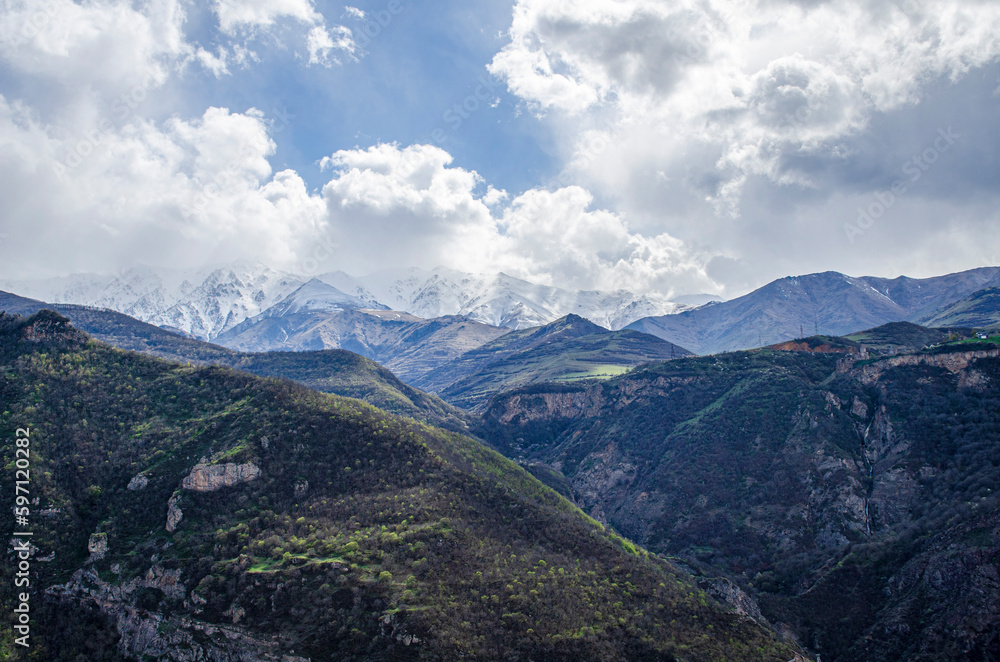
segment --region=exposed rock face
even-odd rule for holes
[[[168,502],[168,509],[166,525],[165,527],[167,531],[173,533],[183,517],[183,513],[177,504],[180,498],[180,495],[173,495]]]
[[[943,368],[952,373],[960,373],[966,370],[972,362],[979,359],[1000,357],[1000,350],[979,350],[966,352],[957,352],[942,354],[912,354],[889,357],[868,365],[854,368],[845,364],[838,369],[845,372],[853,372],[862,383],[868,385],[875,384],[886,370],[894,367],[924,365]]]
[[[90,561],[96,561],[104,558],[108,550],[107,534],[103,533],[95,533],[90,536],[88,543],[88,551],[90,554]]]
[[[241,464],[227,463],[213,465],[199,464],[194,467],[189,475],[183,479],[181,487],[186,490],[201,492],[211,492],[225,487],[229,487],[254,480],[260,475],[260,469],[254,463]]]
[[[733,582],[725,578],[699,578],[699,586],[715,597],[730,605],[736,613],[746,616],[763,625],[769,625],[767,620],[763,615],[756,601]]]
[[[503,402],[504,410],[498,417],[499,422],[506,424],[513,422],[522,424],[535,420],[547,420],[551,418],[560,418],[569,419],[584,418],[596,414],[605,402],[598,388],[591,388],[584,391],[560,393],[545,393],[525,395],[515,395]]]
[[[131,479],[127,487],[128,490],[133,491],[138,491],[144,489],[148,485],[149,481],[148,477],[140,473]]]
[[[854,397],[851,413],[856,416],[863,419],[867,419],[869,413],[868,406],[856,396]]]
[[[46,592],[49,597],[79,602],[91,601],[114,620],[120,635],[119,651],[122,656],[131,659],[155,659],[177,662],[310,662],[307,658],[283,653],[279,642],[262,640],[237,627],[212,624],[186,617],[165,615],[156,611],[148,611],[135,606],[141,589],[157,589],[167,598],[180,601],[186,598],[186,588],[181,580],[181,570],[167,570],[156,564],[143,576],[118,585],[105,583],[94,570],[78,570],[67,584],[50,587]]]

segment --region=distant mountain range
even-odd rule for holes
[[[674,303],[656,295],[627,292],[575,291],[533,284],[502,274],[483,276],[443,269],[385,271],[360,279],[338,271],[305,278],[252,263],[236,263],[225,268],[197,274],[133,268],[115,276],[80,275],[50,280],[0,283],[0,289],[52,303],[69,303],[111,309],[155,325],[246,352],[347,349],[384,364],[406,381],[418,379],[430,371],[513,330],[536,329],[573,314],[614,332],[624,328],[649,334],[701,355],[770,345],[809,335],[844,335],[892,322],[909,321],[928,326],[990,326],[1000,322],[996,292],[958,303],[980,291],[1000,286],[1000,267],[989,267],[927,279],[856,277],[830,272],[783,278],[732,301],[707,301],[705,295],[681,296]]]
[[[1000,285],[1000,267],[989,267],[927,279],[898,278],[850,277],[834,271],[780,279],[742,297],[670,315],[648,317],[630,324],[627,328],[645,332],[675,342],[701,355],[764,346],[812,334],[843,335],[891,322],[915,321],[934,316],[938,310],[983,289]]]
[[[237,262],[220,269],[192,272],[135,268],[113,275],[80,274],[45,280],[0,282],[0,290],[48,302],[87,305],[115,310],[156,325],[179,330],[204,340],[213,340],[249,319],[265,319],[306,312],[328,313],[349,310],[396,310],[425,319],[456,315],[493,326],[514,329],[544,325],[568,314],[577,314],[614,330],[643,317],[694,308],[692,303],[674,303],[656,294],[637,294],[623,290],[612,292],[571,290],[534,284],[504,274],[478,275],[440,268],[431,271],[415,269],[385,271],[359,278],[337,271],[311,278],[275,270],[257,263]]]

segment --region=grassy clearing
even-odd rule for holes
[[[610,364],[598,364],[585,371],[569,373],[555,378],[552,381],[565,382],[576,381],[588,379],[607,379],[624,374],[632,370],[634,366],[629,366]]]

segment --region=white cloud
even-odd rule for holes
[[[773,0],[684,0],[668,3],[651,0],[584,1],[567,3],[556,0],[517,0],[509,42],[493,59],[490,71],[506,80],[509,90],[531,104],[576,117],[577,125],[566,130],[569,154],[580,149],[578,141],[596,118],[615,113],[615,127],[607,133],[641,131],[649,150],[659,152],[659,170],[669,171],[685,153],[711,144],[717,153],[709,162],[688,166],[705,169],[701,178],[721,179],[708,196],[718,209],[738,213],[741,192],[747,177],[757,175],[782,185],[812,186],[809,175],[788,165],[787,156],[808,153],[825,158],[839,158],[837,142],[865,130],[873,113],[887,113],[921,100],[926,81],[942,77],[955,79],[1000,57],[1000,4],[938,0],[902,3],[853,1],[801,3]],[[634,161],[646,163],[644,155],[633,155]]]
[[[631,231],[623,217],[605,210],[591,210],[592,196],[578,186],[551,191],[535,189],[514,198],[507,207],[499,207],[508,194],[485,185],[478,173],[451,166],[452,156],[435,146],[417,145],[404,148],[385,144],[362,150],[340,151],[325,161],[323,166],[334,169],[334,176],[322,191],[329,209],[330,230],[335,243],[345,248],[336,264],[362,271],[366,265],[413,264],[420,266],[445,266],[472,272],[503,271],[539,282],[566,287],[671,291],[676,288],[704,288],[712,285],[701,267],[680,242],[664,234],[649,238]]]
[[[174,63],[192,52],[183,35],[184,11],[178,0],[152,0],[139,8],[124,0],[97,0],[83,4],[67,0],[3,0],[0,4],[0,57],[20,72],[59,79],[67,83],[119,89],[123,86],[143,84],[150,88],[163,83]]]
[[[493,247],[492,260],[498,267],[534,281],[564,287],[592,288],[608,290],[623,289],[677,293],[679,288],[703,288],[712,286],[700,263],[680,241],[666,234],[650,238],[633,232],[621,216],[606,210],[592,210],[593,197],[581,187],[572,186],[552,191],[535,189],[515,198],[500,220],[500,235],[488,245]]]
[[[268,158],[275,151],[261,113],[251,110],[241,114],[211,107],[201,117],[187,121],[175,119],[160,127],[142,119],[100,134],[58,136],[52,128],[41,124],[26,107],[0,98],[0,177],[11,187],[0,202],[0,211],[9,240],[2,246],[6,260],[21,252],[39,256],[32,266],[38,269],[94,269],[97,264],[125,266],[138,260],[153,264],[198,266],[211,259],[252,256],[276,265],[292,265],[308,242],[317,236],[325,207],[317,196],[310,196],[301,178],[291,170],[272,174]]]
[[[217,77],[230,74],[227,63],[227,53],[224,48],[220,48],[217,55],[208,51],[203,48],[199,48],[195,54],[195,58],[200,64]]]
[[[288,18],[307,24],[322,24],[322,17],[315,9],[311,0],[215,0],[214,5],[215,12],[219,19],[221,30],[231,34],[241,28],[271,27],[278,19]]]
[[[331,57],[331,53],[334,49],[342,51],[350,55],[354,54],[356,47],[350,30],[342,26],[335,26],[332,36],[329,30],[323,26],[317,25],[312,28],[307,38],[307,46],[309,53],[309,64],[319,64],[327,67],[340,62],[335,57]]]

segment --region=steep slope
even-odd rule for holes
[[[871,352],[881,355],[914,352],[919,351],[931,345],[942,343],[952,336],[953,330],[929,328],[909,322],[894,322],[846,336],[846,339],[862,344]],[[971,335],[971,331],[965,331],[963,335]]]
[[[599,526],[517,466],[470,439],[393,416],[354,401],[217,367],[180,366],[92,342],[55,313],[43,312],[27,319],[0,317],[0,427],[29,441],[31,472],[31,542],[32,660],[123,659],[262,661],[514,659],[633,660],[789,660],[795,653],[753,622],[720,609],[670,565],[659,562]],[[0,604],[11,614],[14,563],[0,569]],[[5,659],[29,659],[13,644],[7,627],[0,644]],[[0,526],[14,531],[13,512],[3,508]],[[14,463],[14,444],[3,445],[4,466]]]
[[[217,342],[241,351],[301,351],[340,348],[349,350],[383,364],[406,381],[410,381],[467,351],[505,334],[508,330],[479,323],[463,317],[453,316],[426,320],[395,311],[345,310],[336,312],[294,312],[283,315],[264,314],[246,321],[218,337]]]
[[[737,299],[671,315],[641,319],[627,327],[669,340],[700,354],[759,347],[800,337],[806,333],[841,335],[891,322],[916,320],[932,311],[992,284],[1000,284],[1000,268],[991,267],[926,279],[897,278],[887,279],[869,277],[855,278],[832,272],[780,279]]]
[[[262,315],[269,317],[276,317],[309,312],[337,312],[368,307],[367,302],[347,294],[336,288],[316,279],[311,279],[286,297],[266,310]],[[374,307],[384,309],[384,305]]]
[[[927,326],[938,327],[954,327],[993,328],[1000,327],[1000,287],[994,287],[981,290],[942,308],[922,318],[921,323]]]
[[[415,379],[413,384],[430,391],[439,391],[456,382],[483,369],[492,364],[517,354],[552,342],[606,332],[607,330],[577,315],[569,315],[549,324],[510,332],[480,346],[465,352],[459,356],[422,376]]]
[[[625,372],[641,364],[692,355],[687,350],[650,335],[628,330],[613,332],[600,332],[577,337],[564,337],[548,340],[484,363],[473,372],[461,378],[439,391],[442,398],[463,409],[480,411],[495,393],[537,382],[608,378]]]
[[[405,384],[387,369],[367,359],[347,351],[335,350],[308,352],[242,353],[183,336],[131,318],[120,313],[69,305],[53,305],[0,292],[0,311],[29,315],[45,309],[53,309],[69,318],[76,327],[102,341],[121,349],[136,351],[167,359],[186,363],[223,365],[237,368],[257,375],[290,379],[318,391],[357,398],[393,413],[411,417],[449,429],[464,431],[468,429],[469,415],[449,405],[436,396],[421,392]]]
[[[504,453],[561,472],[582,508],[653,550],[705,569],[705,578],[727,576],[757,600],[765,616],[821,655],[824,662],[995,659],[1000,652],[1000,502],[994,492],[1000,481],[1000,344],[957,342],[923,352],[856,361],[857,355],[817,351],[757,351],[684,359],[642,368],[604,382],[584,384],[539,384],[496,396],[486,414],[487,439]]]

